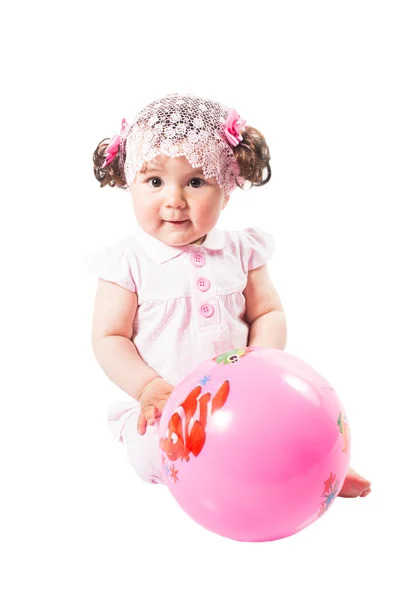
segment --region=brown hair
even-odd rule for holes
[[[240,176],[244,177],[246,181],[251,183],[250,188],[254,186],[259,187],[264,185],[271,179],[270,156],[270,152],[264,137],[257,129],[247,126],[242,133],[243,141],[232,149],[240,169]],[[264,179],[264,171],[266,170],[266,176]],[[242,190],[244,188],[239,185]]]
[[[240,169],[240,176],[251,184],[250,188],[254,186],[259,187],[264,185],[271,179],[270,154],[265,138],[257,129],[247,126],[242,133],[243,141],[237,146],[232,148],[235,157]],[[100,188],[110,184],[111,188],[116,186],[124,189],[128,188],[123,167],[125,160],[125,152],[121,147],[111,162],[103,168],[102,166],[106,157],[106,149],[111,140],[105,137],[98,145],[93,153],[94,173],[96,178],[100,183]],[[237,184],[243,190],[244,186]]]
[[[125,189],[128,187],[126,181],[123,167],[125,160],[125,152],[121,157],[121,146],[111,162],[103,168],[102,166],[106,158],[106,150],[111,140],[108,138],[104,138],[98,145],[93,153],[94,173],[95,177],[100,183],[100,187],[103,187],[107,185],[120,187]]]

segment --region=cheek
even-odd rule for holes
[[[151,220],[158,214],[158,207],[155,202],[148,198],[143,198],[139,196],[133,197],[133,207],[136,217],[142,221]]]
[[[208,198],[201,202],[193,203],[192,210],[197,217],[203,221],[210,222],[214,221],[219,215],[222,209],[223,203],[222,198],[213,196],[211,199]]]

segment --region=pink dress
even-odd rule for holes
[[[138,305],[132,339],[143,360],[163,378],[175,386],[201,362],[223,352],[247,346],[249,327],[244,320],[246,302],[242,291],[246,288],[248,271],[263,265],[273,254],[274,244],[271,236],[259,228],[249,228],[239,231],[225,231],[215,227],[210,231],[202,245],[168,246],[137,227],[132,235],[92,255],[89,269],[100,278],[116,283],[138,295]],[[140,404],[134,399],[128,402],[120,402],[110,408],[108,421],[112,434],[127,446],[129,460],[141,477],[149,482],[163,482],[158,449],[157,425],[148,428],[144,436],[135,433]]]

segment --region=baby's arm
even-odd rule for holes
[[[119,387],[133,398],[139,399],[142,391],[151,381],[159,376],[141,357],[131,339],[133,334],[133,324],[137,309],[137,294],[111,282],[99,279],[94,308],[92,328],[92,344],[95,356],[106,375]]]
[[[287,338],[286,321],[283,307],[276,289],[273,284],[269,276],[266,264],[248,272],[248,279],[244,294],[246,302],[246,307],[245,320],[250,326],[248,342],[248,346],[257,346],[267,348],[284,350]]]

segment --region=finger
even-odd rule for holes
[[[156,406],[152,405],[145,410],[144,415],[146,419],[148,425],[153,426],[155,423],[155,419],[157,415],[157,411]]]
[[[164,407],[166,403],[166,400],[160,400],[162,401],[158,401],[156,405],[154,405],[154,419],[157,418],[161,417]]]
[[[161,401],[160,401],[157,406],[157,410],[159,415],[161,415],[167,401],[166,399]]]
[[[147,420],[144,413],[140,413],[137,424],[137,430],[140,435],[142,435],[146,432]]]

